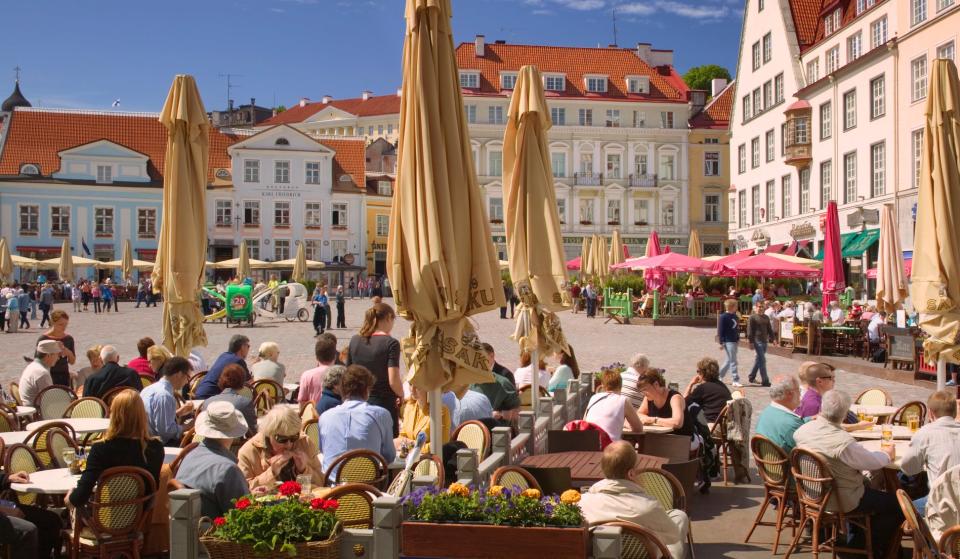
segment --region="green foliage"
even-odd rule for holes
[[[286,106],[281,104],[274,108],[277,112],[278,114],[283,112],[287,110]]]
[[[235,502],[238,508],[231,509],[224,517],[216,519],[213,536],[220,539],[250,545],[256,553],[278,551],[292,555],[296,553],[295,543],[311,541],[323,541],[330,537],[338,521],[332,510],[323,510],[312,508],[310,504],[301,502],[296,494],[290,497],[281,497],[271,501],[257,501],[252,497],[238,498]]]
[[[633,294],[637,296],[643,293],[645,287],[645,283],[641,274],[622,274],[614,276],[610,276],[605,286],[611,288],[616,292],[625,292],[628,288],[632,290]]]
[[[517,489],[512,490],[497,486],[492,487],[485,493],[454,484],[449,489],[441,491],[431,488],[419,489],[404,499],[404,503],[408,516],[411,520],[427,522],[478,522],[487,524],[522,527],[544,526],[565,527],[580,527],[584,521],[578,504],[562,502],[557,495],[541,497],[538,491],[521,492]]]
[[[728,80],[732,79],[729,72],[726,68],[713,64],[691,67],[683,76],[684,82],[692,89],[704,90],[711,91],[711,79],[722,78]]]

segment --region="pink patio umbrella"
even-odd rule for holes
[[[728,270],[730,275],[734,275],[738,277],[783,278],[790,278],[813,279],[820,276],[820,271],[801,264],[792,263],[768,254],[760,254],[736,262],[732,262],[722,265]]]
[[[824,234],[825,238],[822,285],[822,308],[826,310],[831,302],[838,300],[838,295],[845,289],[845,282],[841,252],[839,217],[836,202],[832,200],[828,203]]]
[[[566,269],[569,271],[579,271],[581,268],[581,257],[577,257],[572,259],[566,262]]]
[[[710,275],[723,270],[715,263],[677,253],[665,253],[657,256],[633,258],[611,267],[615,269],[642,270],[651,270],[662,273],[689,273]]]
[[[666,276],[661,272],[650,269],[645,269],[644,274],[645,285],[647,289],[658,290],[662,288],[666,283]],[[645,257],[651,257],[658,256],[663,253],[657,232],[655,230],[651,232],[647,242],[645,253]]]

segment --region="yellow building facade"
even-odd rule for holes
[[[730,174],[729,163],[729,119],[734,88],[732,84],[714,83],[714,98],[705,106],[703,110],[690,120],[689,149],[689,189],[690,227],[697,230],[700,238],[702,256],[722,255],[728,253],[728,233]]]

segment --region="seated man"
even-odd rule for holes
[[[481,393],[470,390],[468,385],[464,385],[454,389],[453,392],[459,401],[452,419],[452,429],[454,430],[461,424],[467,421],[474,420],[480,421],[492,419],[493,411],[490,401]]]
[[[104,395],[112,389],[118,387],[129,387],[138,391],[142,390],[142,383],[137,372],[130,368],[119,364],[120,354],[113,345],[105,345],[101,351],[101,358],[104,364],[101,369],[86,379],[83,389],[83,396],[88,397],[94,397],[102,399]]]
[[[59,342],[52,340],[39,341],[36,347],[34,358],[23,370],[19,379],[19,387],[20,395],[24,405],[34,406],[36,397],[39,392],[53,384],[50,370],[60,358],[61,347]]]
[[[167,446],[178,446],[183,432],[183,426],[178,422],[178,418],[193,411],[193,404],[188,402],[179,407],[174,394],[182,388],[188,381],[192,368],[190,362],[185,358],[177,356],[169,359],[159,371],[161,376],[160,380],[144,389],[141,394],[147,416],[149,429],[151,435],[159,438]]]
[[[934,480],[929,481],[930,491],[926,504],[925,517],[935,542],[939,542],[943,532],[952,527],[960,524],[960,507],[956,504],[960,502],[960,466],[956,466],[947,470]]]
[[[782,448],[788,455],[795,446],[794,433],[804,422],[794,411],[800,403],[800,390],[797,378],[792,375],[779,375],[774,378],[769,393],[772,403],[763,410],[758,419],[756,433],[770,440]]]
[[[928,483],[932,484],[943,472],[960,464],[960,422],[956,421],[957,403],[954,395],[946,391],[936,391],[928,398],[927,405],[929,415],[932,421],[921,428],[912,436],[909,448],[904,455],[901,462],[901,470],[905,475],[914,476],[926,470]],[[923,515],[926,505],[927,495],[913,501],[919,513]]]
[[[342,404],[343,400],[341,393],[341,384],[347,369],[344,365],[331,365],[326,372],[323,381],[323,388],[321,396],[316,405],[317,416],[321,416],[327,411]]]
[[[56,513],[34,506],[18,504],[15,509],[0,504],[0,543],[9,546],[10,557],[49,559],[54,549],[59,544],[63,522]],[[29,476],[26,472],[19,472],[8,475],[0,472],[0,490],[9,490],[11,483],[30,483]]]
[[[247,431],[247,425],[242,414],[230,402],[218,401],[210,404],[199,415],[196,424],[196,433],[204,437],[203,441],[183,459],[178,471],[177,480],[189,488],[198,489],[201,493],[201,514],[212,519],[222,516],[233,507],[233,501],[249,493],[249,488],[242,472],[237,465],[237,458],[230,449],[234,439],[243,437]]]
[[[337,338],[332,334],[328,332],[319,336],[315,344],[315,355],[317,362],[317,366],[302,373],[299,382],[298,402],[302,404],[310,400],[318,405],[326,389],[325,378],[330,367],[335,363],[337,356]]]
[[[797,447],[815,452],[823,458],[829,467],[835,481],[833,491],[827,504],[827,510],[848,513],[863,513],[871,515],[873,552],[875,557],[886,557],[897,528],[904,519],[895,494],[866,487],[863,471],[876,471],[886,467],[895,456],[895,448],[891,447],[885,451],[870,452],[859,443],[841,425],[851,406],[851,397],[846,393],[836,390],[829,390],[823,395],[821,408],[818,417],[797,429],[793,434]],[[865,547],[864,534],[858,530],[849,546]]]
[[[246,336],[237,334],[230,339],[228,350],[220,355],[213,364],[198,385],[194,395],[198,399],[206,399],[220,393],[219,378],[224,369],[231,364],[235,364],[241,367],[244,373],[244,383],[252,378],[245,361],[250,349],[250,340]]]
[[[341,455],[351,450],[366,449],[379,453],[389,464],[395,459],[396,453],[393,441],[393,425],[390,413],[384,408],[368,404],[367,400],[375,380],[373,374],[362,365],[350,365],[346,370],[341,383],[342,404],[325,412],[320,419],[320,451],[322,455],[322,468],[325,473],[334,461]]]
[[[493,410],[493,418],[506,427],[518,419],[521,401],[515,385],[510,379],[496,372],[496,363],[491,349],[487,351],[489,359],[488,365],[493,365],[494,382],[470,385],[470,390],[478,392],[487,397]]]
[[[689,519],[686,513],[680,510],[665,510],[658,500],[650,496],[634,480],[638,459],[636,451],[631,444],[624,441],[616,441],[605,447],[601,461],[601,466],[605,479],[594,484],[581,498],[580,505],[585,520],[592,526],[617,521],[631,522],[652,531],[668,549],[675,559],[687,558],[686,544],[689,530]]]

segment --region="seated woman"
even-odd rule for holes
[[[527,351],[522,351],[520,358],[520,367],[514,371],[514,375],[517,388],[533,384],[535,371],[531,353]],[[550,382],[550,374],[546,369],[546,363],[542,358],[538,358],[538,362],[536,365],[536,372],[539,386],[546,389]]]
[[[100,357],[100,352],[104,346],[98,344],[90,347],[86,351],[86,355],[89,365],[71,373],[73,384],[77,389],[80,396],[82,396],[82,386],[87,378],[98,371],[103,365],[103,361]]]
[[[152,381],[161,379],[160,371],[163,366],[173,355],[165,346],[159,345],[152,345],[147,350],[147,359],[153,375],[147,377]]]
[[[427,400],[427,393],[411,385],[411,397],[405,402],[401,411],[401,419],[399,435],[394,442],[397,449],[404,443],[411,444],[416,440],[418,433],[423,432],[427,434],[427,441],[431,440],[430,428],[429,407]],[[447,406],[441,406],[441,413],[442,431],[441,443],[445,444],[450,441],[451,425],[451,418]],[[431,445],[429,441],[423,446],[422,453],[429,453]]]
[[[301,420],[294,405],[275,405],[261,421],[259,432],[242,446],[238,454],[239,466],[252,491],[262,488],[273,489],[275,482],[295,481],[297,476],[306,474],[311,476],[311,481],[314,486],[322,486],[326,480],[318,457],[318,450],[314,442],[301,433]]]
[[[562,351],[557,353],[559,364],[550,379],[548,389],[551,393],[558,388],[568,389],[569,381],[579,377],[579,368],[574,353],[573,348],[569,346],[570,354]]]
[[[285,366],[277,362],[280,352],[278,343],[268,341],[261,344],[258,353],[259,360],[251,366],[251,372],[254,380],[266,379],[275,381],[279,384],[283,384],[285,376]]]
[[[622,380],[619,372],[612,369],[605,369],[601,374],[601,382],[604,392],[599,392],[593,395],[587,405],[584,420],[601,428],[607,433],[612,441],[621,440],[625,420],[629,424],[633,432],[640,434],[643,430],[643,424],[635,409],[626,396],[621,394]]]
[[[246,374],[241,366],[237,364],[231,364],[224,367],[217,384],[222,392],[203,401],[200,410],[206,410],[210,403],[218,401],[226,401],[231,403],[236,409],[242,413],[249,430],[250,435],[257,432],[257,422],[256,411],[252,399],[237,392],[243,388]]]
[[[684,398],[679,392],[669,389],[661,371],[657,369],[648,369],[640,375],[638,382],[638,390],[644,394],[644,400],[637,413],[644,425],[663,425],[673,429],[674,434],[683,435],[692,437],[694,435],[693,418],[686,414]]]
[[[715,422],[720,413],[732,397],[730,389],[719,378],[719,366],[716,360],[711,358],[703,358],[698,362],[697,373],[689,383],[683,395],[687,404],[696,403],[700,406],[708,422]]]
[[[86,466],[75,488],[67,494],[66,503],[71,507],[82,507],[88,502],[103,471],[109,468],[120,466],[132,466],[142,468],[152,474],[155,484],[159,484],[160,472],[164,457],[164,447],[158,439],[149,436],[148,423],[145,408],[139,393],[132,389],[127,389],[115,396],[110,407],[110,423],[103,439],[92,446],[88,454]]]

